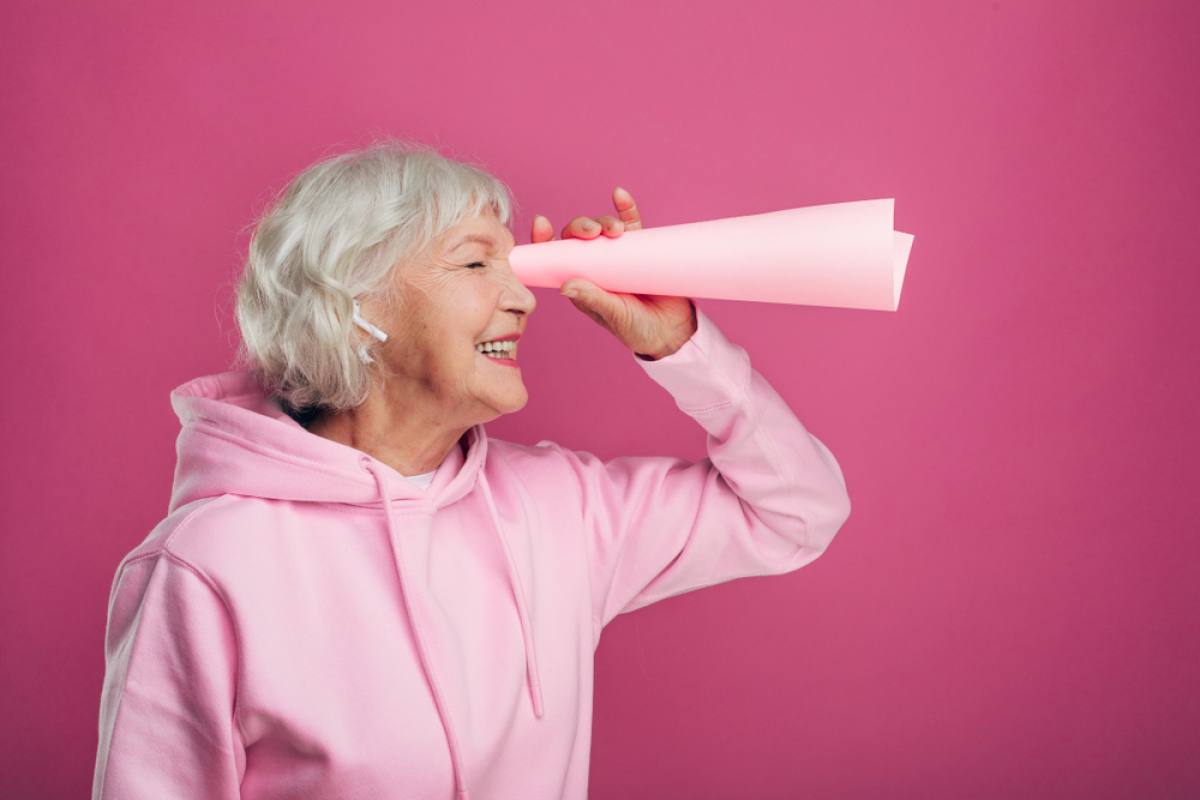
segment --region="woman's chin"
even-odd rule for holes
[[[528,402],[529,398],[527,391],[522,384],[521,392],[515,394],[503,407],[500,411],[500,414],[508,414],[517,412],[524,408]]]
[[[523,409],[528,402],[529,396],[523,384],[518,387],[514,387],[506,391],[494,395],[483,400],[489,411],[486,419],[480,419],[481,423],[488,422],[506,414],[514,413]]]

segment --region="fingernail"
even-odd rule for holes
[[[567,289],[562,291],[562,295],[570,299],[574,299],[578,297],[578,291],[575,289]]]
[[[585,220],[581,226],[583,230],[592,230],[597,227],[597,223],[591,220]]]

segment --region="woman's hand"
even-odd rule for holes
[[[611,293],[586,280],[577,278],[566,281],[560,290],[575,306],[613,334],[636,354],[645,359],[656,360],[672,354],[685,344],[695,332],[697,325],[694,306],[688,298],[666,296]],[[619,217],[603,216],[594,219],[578,216],[562,230],[562,238],[593,239],[601,235],[615,239],[628,230],[642,229],[641,220],[632,196],[625,189],[617,188],[613,194],[614,205]],[[534,218],[531,240],[536,244],[554,239],[553,227],[546,217],[539,215]]]

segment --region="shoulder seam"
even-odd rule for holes
[[[160,549],[164,552],[169,552],[173,540],[187,527],[191,524],[194,519],[209,508],[227,501],[231,496],[228,492],[212,499],[208,502],[189,512],[185,517],[166,538],[163,542]]]
[[[126,571],[129,567],[146,560],[156,558],[169,551],[170,543],[183,528],[189,525],[193,518],[214,503],[208,502],[188,512],[163,541],[157,544],[150,550],[135,556],[124,559],[118,568],[117,575],[118,580]],[[216,499],[223,499],[226,495]]]

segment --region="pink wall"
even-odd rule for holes
[[[599,213],[614,182],[632,189],[651,225],[857,199],[897,197],[897,227],[918,234],[898,314],[712,302],[704,305],[842,461],[855,503],[853,516],[824,560],[789,577],[739,582],[665,602],[612,623],[599,650],[592,788],[595,799],[670,797],[950,798],[1177,797],[1200,795],[1200,523],[1196,355],[1200,342],[1200,103],[1200,11],[1194,2],[1015,2],[557,3],[233,2],[9,2],[0,11],[3,303],[0,322],[3,539],[0,560],[0,797],[73,798],[86,794],[93,765],[107,593],[116,564],[165,513],[177,426],[166,399],[175,384],[228,366],[236,339],[228,303],[247,222],[288,177],[339,143],[362,143],[375,131],[422,138],[487,164],[516,190],[522,239],[532,214]],[[597,328],[543,291],[524,353],[532,404],[491,431],[522,442],[546,438],[599,453],[701,454],[703,438]]]

